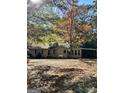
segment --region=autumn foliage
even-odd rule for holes
[[[84,4],[78,5],[78,0],[50,0],[49,2],[45,3],[41,6],[36,9],[33,13],[32,16],[28,17],[28,41],[32,42],[36,41],[38,43],[46,43],[51,44],[57,42],[67,42],[72,44],[75,46],[85,42],[89,40],[92,35],[94,29],[96,29],[96,2],[90,5],[86,5]],[[50,41],[49,39],[50,37]],[[32,25],[34,26],[31,26]]]

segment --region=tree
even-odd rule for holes
[[[34,43],[35,44],[36,44],[40,43],[45,45],[46,44],[50,45],[54,42],[52,41],[57,42],[58,42],[62,41],[61,37],[55,33],[56,32],[52,30],[54,30],[52,27],[55,20],[59,19],[59,18],[53,10],[50,1],[49,3],[45,3],[45,4],[38,7],[38,9],[34,9],[34,11],[28,14],[30,14],[27,19],[28,19],[27,21],[28,25],[27,23],[28,29],[27,27],[28,33],[27,32],[28,40],[28,44],[30,44],[30,45]]]
[[[58,24],[58,27],[61,29],[66,30],[67,34],[64,34],[66,38],[67,36],[70,37],[66,39],[70,44],[72,46],[78,46],[80,43],[85,41],[86,37],[93,29],[93,27],[91,23],[91,20],[94,14],[93,15],[93,10],[92,5],[81,5],[79,6],[75,3],[77,3],[77,0],[72,0],[70,1],[71,3],[68,2],[68,0],[63,0],[60,2],[59,0],[58,2],[55,0],[53,1],[56,1],[55,4],[62,12],[63,14],[63,18],[61,24]]]
[[[92,2],[94,3],[89,5],[82,4],[84,5],[78,5],[78,0],[46,0],[48,1],[43,1],[45,2],[37,6],[37,7],[33,9],[33,12],[29,13],[31,15],[28,15],[28,41],[34,42],[41,43],[45,44],[46,43],[50,45],[56,42],[69,42],[71,47],[76,47],[87,42],[91,40],[93,34],[96,33],[96,24],[97,20],[96,11],[96,1]],[[95,35],[94,38],[96,38]]]

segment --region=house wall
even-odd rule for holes
[[[69,54],[68,52],[68,57],[71,58],[81,58],[82,53],[80,48],[73,48],[70,52]],[[68,49],[68,51],[69,51],[69,50]]]
[[[96,50],[92,50],[88,51],[90,50],[86,50],[79,48],[73,48],[72,51],[74,52],[70,52],[73,54],[69,54],[68,50],[69,52],[69,49],[62,47],[56,47],[58,48],[46,49],[30,49],[28,50],[28,54],[31,54],[32,59],[33,58],[37,58],[35,57],[39,58],[96,58],[97,55],[96,52],[97,54]],[[42,55],[39,57],[38,56],[40,54]]]
[[[97,50],[83,50],[82,48],[82,58],[97,58]]]
[[[67,58],[67,49],[62,47],[58,47],[56,51],[56,56],[60,58]]]
[[[29,49],[28,54],[29,55],[32,57],[33,57],[37,56],[35,54],[35,49]]]
[[[48,49],[29,49],[28,54],[32,56],[30,57],[37,58],[39,57],[40,58],[46,58],[48,55]]]
[[[39,58],[42,57],[42,51],[44,50],[40,49],[36,49],[35,52],[35,56]]]
[[[51,57],[56,58],[58,54],[57,53],[58,49],[56,48],[52,49],[51,50]]]
[[[45,58],[48,57],[48,49],[43,49],[42,56],[43,57]]]

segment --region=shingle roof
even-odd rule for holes
[[[44,49],[53,48],[60,47],[69,48],[71,46],[67,43],[54,43],[52,46],[40,44],[36,44],[34,45],[28,46],[28,48],[37,49]]]
[[[56,43],[51,47],[56,47],[61,46],[59,47],[69,48],[71,46],[67,43]]]
[[[28,48],[41,49],[42,48],[43,49],[47,49],[51,46],[47,45],[40,44],[36,44],[34,45],[28,46]]]

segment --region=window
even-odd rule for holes
[[[73,49],[71,52],[73,56]]]
[[[66,52],[66,50],[64,50],[64,55]]]
[[[50,50],[48,50],[48,55],[50,55]]]
[[[77,50],[75,50],[75,55],[77,55]]]
[[[80,55],[80,50],[78,50],[78,55]]]

